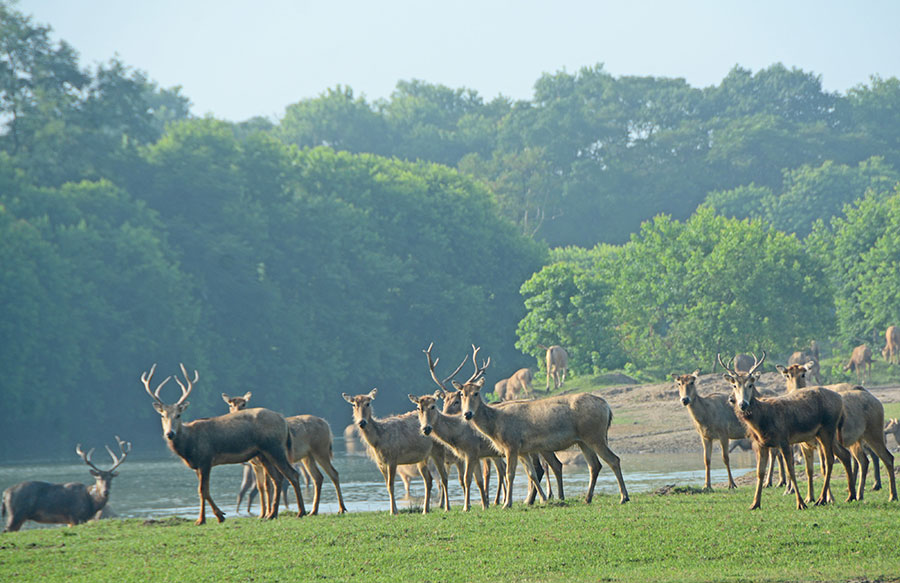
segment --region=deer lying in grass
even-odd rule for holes
[[[277,479],[279,472],[288,478],[296,494],[300,517],[305,514],[299,483],[299,476],[288,460],[287,451],[292,443],[286,420],[278,413],[262,408],[247,409],[221,416],[184,423],[181,416],[190,403],[186,400],[199,376],[195,369],[194,378],[190,379],[183,364],[181,369],[186,381],[186,386],[176,379],[182,391],[182,397],[174,404],[165,404],[159,397],[160,389],[173,377],[167,377],[153,392],[150,388],[150,381],[155,370],[155,363],[148,373],[142,373],[141,380],[147,393],[152,397],[155,410],[160,414],[163,434],[170,449],[180,457],[188,467],[196,471],[199,484],[200,510],[196,525],[205,524],[205,508],[207,501],[218,521],[223,523],[225,515],[214,502],[209,493],[209,479],[211,467],[222,464],[241,463],[259,456],[268,475],[275,477],[276,490],[274,500],[279,500],[281,493],[281,480]],[[277,518],[278,504],[271,503],[265,513],[266,518]]]
[[[847,447],[857,462],[859,469],[859,484],[856,498],[863,501],[866,477],[869,463],[865,446],[880,458],[885,467],[889,482],[889,500],[893,501],[897,500],[897,496],[894,472],[893,456],[887,449],[884,433],[884,409],[882,403],[864,387],[843,383],[826,387],[838,393],[843,401],[843,423],[840,430],[842,444]],[[807,379],[813,366],[812,361],[802,365],[792,365],[788,367],[777,367],[786,380],[786,387],[789,394],[807,389]],[[809,484],[809,497],[812,498],[812,448],[805,444],[803,449],[806,460]]]
[[[91,460],[93,449],[84,454],[79,443],[76,447],[76,452],[85,464],[91,468],[90,472],[95,478],[95,483],[90,487],[80,483],[55,484],[41,481],[26,481],[7,488],[2,494],[2,515],[8,518],[3,532],[17,532],[25,522],[30,520],[40,523],[77,525],[90,520],[102,512],[108,501],[112,479],[118,475],[115,471],[124,461],[131,449],[131,444],[123,441],[116,435],[121,454],[119,458],[107,445],[106,448],[113,461],[113,465],[107,470],[99,469]]]
[[[585,502],[591,502],[600,466],[597,455],[607,463],[616,475],[622,503],[629,500],[621,471],[619,458],[609,449],[607,435],[612,413],[606,401],[600,397],[586,393],[556,396],[530,401],[513,401],[502,407],[489,405],[481,400],[481,392],[484,382],[483,378],[464,385],[453,384],[462,394],[462,408],[465,419],[471,422],[494,443],[495,447],[504,454],[507,466],[505,507],[511,507],[514,477],[518,457],[527,454],[563,450],[577,443],[590,467],[590,482]],[[532,467],[528,470],[542,500],[546,500]]]
[[[781,450],[787,467],[789,482],[795,492],[798,510],[806,507],[797,487],[791,444],[805,442],[815,438],[824,452],[824,482],[821,497],[816,501],[817,505],[827,503],[827,499],[835,454],[839,457],[847,472],[848,480],[848,501],[855,499],[854,476],[850,454],[840,443],[836,435],[843,416],[843,404],[840,395],[828,389],[817,387],[779,397],[767,398],[758,396],[755,384],[761,373],[757,373],[767,354],[763,352],[762,359],[756,361],[748,372],[738,372],[726,366],[717,354],[718,363],[727,371],[723,376],[732,386],[732,399],[736,416],[745,424],[748,433],[757,445],[757,483],[754,499],[750,509],[760,508],[761,495],[770,448],[776,447]]]
[[[372,389],[368,394],[352,396],[342,392],[343,399],[352,405],[353,411],[353,418],[361,435],[368,446],[367,451],[384,476],[390,500],[390,513],[394,515],[398,514],[394,490],[397,466],[401,464],[417,464],[425,485],[425,497],[423,513],[427,513],[430,509],[432,477],[427,465],[428,459],[433,459],[440,475],[441,483],[445,493],[447,492],[447,477],[444,448],[422,433],[420,429],[417,415],[414,411],[401,415],[378,419],[373,416],[371,404],[377,393],[377,389]],[[449,496],[446,496],[445,510],[449,510]]]
[[[310,415],[298,415],[286,418],[291,436],[291,446],[288,451],[288,459],[293,465],[301,462],[306,474],[312,476],[314,487],[314,497],[311,514],[317,515],[320,500],[323,477],[319,469],[319,465],[327,474],[335,486],[340,513],[346,512],[339,481],[339,474],[332,464],[333,454],[333,440],[330,425],[322,418]],[[230,397],[223,392],[222,396],[232,412],[244,409],[252,393],[248,392],[243,397]]]

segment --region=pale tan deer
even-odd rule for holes
[[[871,366],[873,362],[871,349],[867,345],[863,344],[855,347],[848,362],[842,369],[846,371],[851,370],[855,370],[857,377],[857,383],[861,384],[869,380],[871,372]]]
[[[885,334],[886,344],[882,351],[882,355],[886,362],[890,364],[895,363],[895,359],[900,364],[900,330],[897,326],[891,325],[886,330]]]
[[[585,502],[591,502],[600,466],[597,455],[611,467],[617,479],[622,503],[629,501],[618,458],[609,448],[607,435],[612,413],[606,401],[600,397],[586,393],[549,397],[531,401],[512,401],[502,407],[489,405],[480,398],[484,381],[483,377],[473,382],[454,386],[462,392],[462,409],[464,418],[472,423],[493,442],[496,448],[504,454],[506,462],[506,494],[504,507],[511,507],[516,464],[519,456],[547,451],[559,451],[578,444],[590,468],[590,482]],[[542,500],[546,499],[533,468],[527,467],[531,479],[534,483]]]
[[[850,452],[856,460],[859,468],[859,484],[856,498],[861,501],[864,497],[865,483],[869,463],[865,445],[877,456],[885,466],[889,482],[889,500],[893,501],[897,500],[897,496],[894,472],[893,456],[887,449],[884,433],[884,408],[882,403],[864,387],[843,383],[826,387],[839,394],[843,402],[843,423],[840,429],[841,442]],[[778,367],[786,381],[786,386],[788,394],[807,389],[807,379],[812,368],[812,361],[802,365],[792,365],[788,367]],[[810,499],[812,495],[812,451],[808,445],[803,448],[806,459]]]
[[[896,418],[891,418],[886,424],[884,430],[885,437],[890,434],[894,435],[895,442],[900,446],[900,421]]]
[[[705,488],[711,488],[710,463],[713,439],[721,444],[723,462],[727,470],[729,490],[737,487],[731,474],[728,443],[730,439],[739,440],[747,437],[746,427],[737,418],[726,394],[714,393],[704,397],[698,394],[696,384],[699,374],[699,369],[689,374],[680,375],[672,373],[682,405],[686,407],[703,444],[705,471]]]
[[[545,351],[546,373],[547,377],[546,392],[550,392],[551,377],[553,380],[554,387],[557,391],[565,381],[566,375],[568,368],[568,353],[562,346],[554,345],[547,347],[539,344],[538,347]]]
[[[510,377],[497,382],[494,387],[494,394],[497,399],[501,401],[507,401],[533,397],[533,372],[528,368],[523,368],[518,370]]]
[[[149,384],[156,367],[155,363],[149,372],[142,373],[141,380],[147,393],[152,397],[154,409],[161,415],[163,435],[169,448],[181,458],[187,466],[196,471],[199,484],[200,510],[196,525],[205,524],[205,508],[207,501],[218,521],[223,523],[225,515],[210,497],[209,478],[211,468],[216,465],[246,462],[259,456],[268,474],[275,478],[276,487],[275,500],[280,499],[281,489],[278,471],[286,477],[294,489],[299,510],[298,517],[305,515],[298,475],[289,462],[287,452],[290,447],[290,433],[284,416],[264,408],[247,409],[221,416],[183,422],[182,415],[189,404],[187,399],[199,377],[196,369],[191,380],[183,364],[181,368],[187,385],[176,378],[182,392],[181,398],[173,404],[166,404],[159,397],[160,389],[173,377],[168,377],[152,391]],[[277,518],[278,505],[272,503],[265,514],[267,518]]]
[[[425,484],[425,498],[423,508],[423,514],[429,511],[431,497],[432,477],[427,465],[429,459],[433,460],[440,475],[441,483],[445,493],[447,492],[447,477],[444,448],[422,433],[420,429],[417,414],[412,412],[401,415],[378,419],[374,417],[371,404],[377,393],[377,389],[373,389],[367,394],[352,396],[342,392],[343,399],[352,405],[353,411],[353,418],[362,437],[368,446],[367,451],[384,476],[390,500],[390,513],[394,515],[398,514],[394,490],[397,466],[403,464],[416,464]],[[449,496],[446,496],[445,510],[449,510]]]
[[[824,481],[822,493],[816,504],[826,504],[833,466],[834,455],[838,456],[846,469],[848,478],[848,500],[855,500],[854,477],[850,453],[841,445],[836,433],[843,417],[843,403],[839,394],[822,387],[817,387],[779,397],[769,398],[759,396],[755,385],[761,373],[757,372],[765,360],[767,353],[763,352],[762,359],[757,360],[748,372],[738,372],[726,366],[718,354],[718,363],[727,371],[723,376],[732,386],[732,397],[735,414],[745,425],[749,435],[757,444],[757,483],[751,510],[760,507],[762,490],[769,456],[769,448],[776,447],[781,450],[788,472],[788,478],[796,497],[797,509],[807,508],[797,486],[791,444],[805,442],[815,438],[824,451]]]
[[[76,452],[85,464],[91,468],[90,472],[96,482],[91,486],[74,482],[58,484],[39,481],[26,481],[7,488],[2,495],[2,514],[6,519],[6,524],[3,532],[16,532],[28,520],[40,523],[77,525],[85,522],[99,515],[106,506],[109,498],[112,479],[118,475],[115,471],[124,461],[131,449],[131,444],[122,440],[116,436],[121,455],[117,456],[107,445],[106,448],[114,463],[111,468],[104,470],[96,466],[91,460],[94,449],[84,453],[79,443],[76,447]]]
[[[334,485],[339,506],[339,513],[347,512],[342,495],[338,472],[332,464],[333,454],[333,439],[330,425],[322,418],[310,415],[298,415],[286,418],[292,438],[288,458],[292,464],[302,463],[306,475],[312,476],[314,488],[314,497],[311,514],[315,516],[318,512],[323,478],[319,465],[326,472]],[[243,397],[229,397],[224,392],[222,396],[232,412],[242,410],[250,399],[251,393],[247,392]]]

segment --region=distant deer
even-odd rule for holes
[[[900,364],[900,329],[896,326],[892,325],[887,328],[885,335],[886,344],[882,351],[882,355],[886,362],[893,364],[895,360]]]
[[[562,386],[565,381],[568,365],[568,353],[564,348],[558,345],[554,345],[547,347],[539,344],[538,347],[545,351],[547,381],[546,386],[546,391],[550,392],[550,380],[553,378],[554,388],[558,390]]]
[[[533,374],[529,368],[523,368],[518,370],[508,378],[497,382],[494,387],[494,394],[497,399],[501,401],[508,401],[525,398],[531,398],[533,395],[533,386],[532,388]]]
[[[853,349],[849,362],[842,369],[846,371],[851,370],[855,370],[857,377],[857,382],[861,384],[868,381],[871,373],[871,366],[873,362],[871,349],[867,345],[863,344],[858,346]]]
[[[760,397],[755,385],[761,373],[757,372],[765,360],[766,352],[762,356],[746,373],[729,368],[717,354],[718,363],[727,371],[723,376],[732,386],[732,401],[736,416],[745,424],[749,435],[757,445],[757,483],[751,510],[760,507],[762,490],[769,454],[769,448],[778,447],[782,452],[788,472],[789,482],[795,493],[798,510],[806,507],[797,485],[791,444],[805,442],[815,438],[824,451],[824,481],[822,493],[816,504],[826,504],[835,454],[839,457],[847,472],[848,480],[848,500],[855,500],[854,475],[850,454],[840,443],[837,433],[843,414],[843,403],[839,394],[822,387],[817,387],[774,398]]]
[[[590,468],[590,482],[585,501],[591,502],[600,466],[597,455],[608,464],[616,476],[623,504],[629,500],[621,471],[619,458],[608,448],[608,429],[612,419],[612,412],[603,398],[587,393],[557,396],[530,401],[512,401],[502,407],[489,405],[480,398],[484,381],[483,377],[465,385],[453,384],[462,394],[462,415],[488,437],[504,455],[506,460],[506,494],[504,507],[511,508],[514,477],[519,455],[562,450],[578,444]],[[546,500],[533,469],[526,467],[541,499]]]
[[[885,437],[890,434],[893,435],[897,444],[900,445],[900,421],[896,418],[891,418],[885,426],[884,431]]]
[[[353,418],[362,437],[368,446],[367,450],[384,477],[390,500],[390,513],[394,515],[398,514],[394,490],[397,465],[416,463],[425,485],[425,496],[423,513],[428,513],[431,499],[432,476],[427,465],[429,458],[434,460],[445,494],[447,491],[447,477],[444,448],[421,432],[417,415],[414,411],[401,415],[378,419],[373,416],[371,404],[377,393],[377,389],[372,389],[368,394],[352,396],[342,392],[342,397],[353,407]],[[449,511],[449,495],[447,495],[445,509]]]
[[[277,413],[263,408],[246,409],[221,416],[183,422],[182,415],[190,403],[186,400],[200,376],[194,370],[194,379],[190,378],[183,364],[181,368],[186,385],[176,378],[182,392],[181,398],[173,404],[166,404],[159,397],[160,389],[173,377],[168,377],[152,392],[150,384],[156,365],[142,374],[141,380],[147,393],[151,396],[155,410],[160,414],[163,434],[170,449],[180,457],[188,467],[196,471],[199,483],[200,509],[196,525],[205,524],[205,509],[207,501],[218,521],[223,523],[225,515],[214,502],[209,491],[209,477],[211,468],[216,465],[246,462],[258,456],[263,464],[267,474],[275,479],[276,489],[274,500],[279,500],[281,493],[281,483],[278,472],[287,477],[296,494],[300,517],[306,514],[299,485],[299,475],[289,462],[287,452],[291,444],[290,432],[284,417]],[[273,502],[265,513],[265,518],[277,518],[278,505]]]
[[[749,354],[743,353],[739,353],[734,356],[733,360],[733,364],[734,370],[741,372],[745,372],[749,371],[752,367],[755,361],[754,357]]]
[[[105,507],[108,501],[112,479],[118,475],[115,471],[122,463],[131,450],[131,444],[122,440],[116,435],[121,455],[117,456],[108,446],[105,447],[113,460],[113,466],[107,470],[100,469],[90,461],[94,448],[86,454],[82,451],[80,443],[76,447],[76,453],[91,468],[90,472],[95,478],[95,483],[91,486],[73,482],[62,484],[57,484],[39,481],[26,481],[7,488],[2,494],[2,515],[8,518],[3,532],[17,532],[25,522],[30,520],[40,523],[63,523],[71,526],[85,522],[97,516]]]
[[[864,387],[843,383],[826,387],[840,394],[843,402],[843,422],[840,428],[841,443],[847,448],[856,460],[859,468],[859,484],[856,499],[863,500],[867,471],[869,463],[865,446],[879,458],[885,466],[889,482],[889,500],[893,501],[897,500],[893,461],[895,457],[887,450],[884,433],[884,409],[882,403]],[[793,365],[779,368],[786,380],[788,394],[807,389],[807,378],[812,367],[812,361],[803,365]],[[803,447],[807,465],[807,474],[810,484],[812,480],[812,452],[810,447]],[[809,486],[809,496],[812,497],[812,485]]]
[[[791,354],[787,361],[789,365],[806,365],[811,362],[811,367],[807,368],[809,377],[814,378],[816,383],[821,384],[822,380],[820,373],[819,356],[818,346],[816,342],[812,341],[809,349],[797,351]]]
[[[310,415],[298,415],[286,418],[291,435],[291,446],[288,451],[288,458],[293,465],[301,462],[304,473],[313,478],[314,490],[314,498],[311,514],[316,516],[319,506],[323,477],[317,466],[320,466],[329,476],[335,486],[339,507],[339,513],[346,512],[339,481],[339,474],[332,464],[333,452],[331,427],[324,419]],[[248,392],[242,397],[230,397],[223,393],[223,400],[229,404],[230,413],[244,409],[252,394]]]

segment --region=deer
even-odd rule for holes
[[[89,466],[91,475],[96,479],[92,486],[74,482],[59,484],[37,481],[26,481],[7,488],[2,495],[2,515],[7,518],[3,532],[16,532],[29,520],[40,523],[53,524],[63,523],[72,526],[83,523],[99,515],[106,506],[109,498],[112,479],[119,474],[115,471],[123,462],[131,450],[131,443],[126,442],[115,436],[120,452],[118,456],[106,445],[106,449],[113,461],[113,465],[105,470],[98,467],[92,461],[93,448],[86,453],[82,449],[81,444],[77,444],[75,451],[85,464]]]
[[[497,399],[501,401],[513,400],[533,397],[533,391],[532,383],[533,379],[533,372],[528,368],[523,368],[518,370],[508,378],[497,382],[494,386],[494,394]]]
[[[890,364],[894,364],[895,358],[898,364],[900,364],[900,330],[897,326],[891,325],[886,330],[885,334],[886,344],[881,352],[884,360]]]
[[[546,388],[546,392],[550,392],[550,380],[553,379],[555,389],[557,390],[564,384],[568,366],[568,353],[562,346],[554,345],[547,347],[539,344],[538,347],[545,351],[546,371],[547,379]]]
[[[788,359],[788,365],[804,365],[808,363],[812,365],[808,370],[808,374],[816,379],[816,383],[821,384],[822,380],[820,373],[819,356],[818,346],[816,342],[812,341],[808,350],[802,350],[793,352]]]
[[[384,477],[390,500],[390,515],[398,515],[394,490],[397,466],[403,464],[416,464],[423,479],[425,490],[423,513],[428,513],[431,499],[432,476],[427,464],[429,459],[433,460],[437,468],[445,495],[445,510],[449,511],[450,505],[447,487],[447,473],[445,465],[445,449],[420,431],[418,418],[415,412],[380,419],[374,417],[371,405],[377,394],[377,388],[373,388],[369,393],[353,396],[343,393],[342,398],[352,406],[353,418],[360,434],[368,446],[367,451],[378,467]]]
[[[733,479],[730,467],[728,443],[730,439],[739,440],[747,437],[747,431],[735,414],[726,394],[716,393],[702,397],[698,393],[695,385],[700,373],[699,369],[689,374],[680,375],[676,373],[671,374],[676,384],[682,405],[687,408],[695,427],[701,439],[703,446],[705,470],[705,489],[711,489],[710,470],[710,462],[713,440],[718,440],[721,446],[723,459],[728,475],[728,488],[732,489],[737,487]]]
[[[891,418],[887,423],[884,428],[884,434],[886,438],[889,433],[893,435],[897,444],[900,445],[900,421],[896,418]]]
[[[186,385],[175,377],[183,395],[173,404],[166,404],[159,396],[160,390],[172,377],[166,377],[153,392],[149,386],[156,367],[155,363],[148,372],[141,373],[141,382],[153,401],[153,408],[160,414],[163,436],[169,448],[190,468],[197,473],[200,508],[195,525],[205,524],[205,510],[207,501],[219,523],[225,521],[225,515],[214,502],[209,491],[211,468],[217,465],[245,462],[258,457],[269,476],[274,478],[276,489],[274,500],[279,500],[281,493],[281,481],[277,479],[282,473],[288,480],[296,493],[299,518],[306,514],[299,483],[299,476],[288,460],[288,450],[292,444],[287,422],[281,414],[262,408],[246,409],[220,416],[184,422],[181,417],[189,405],[187,399],[200,376],[195,369],[193,380],[182,363],[181,368]],[[270,500],[264,516],[268,519],[277,518],[279,506]]]
[[[842,369],[848,371],[852,369],[855,370],[857,377],[857,383],[861,384],[869,379],[871,371],[871,366],[873,362],[871,350],[867,345],[864,344],[854,347],[849,361]]]
[[[840,395],[843,403],[843,423],[840,429],[842,445],[848,448],[858,465],[859,484],[856,499],[863,501],[866,477],[869,463],[866,447],[877,456],[885,466],[889,482],[889,501],[897,501],[897,496],[894,472],[893,456],[887,449],[884,431],[884,408],[882,403],[864,387],[843,383],[826,387]],[[784,377],[788,394],[807,390],[807,378],[810,374],[814,363],[811,361],[803,365],[792,365],[788,367],[777,367]],[[803,449],[806,460],[810,497],[812,489],[812,448],[805,444]]]
[[[547,451],[559,451],[578,444],[590,468],[590,483],[584,502],[591,503],[600,466],[598,455],[613,470],[618,483],[621,503],[626,503],[629,499],[621,471],[619,458],[608,448],[608,429],[612,419],[612,412],[605,400],[598,396],[587,393],[555,396],[529,401],[512,401],[503,406],[493,406],[483,401],[481,395],[484,376],[463,385],[453,381],[454,387],[461,392],[462,416],[488,437],[505,457],[506,471],[504,508],[511,508],[516,465],[519,456]],[[547,499],[542,490],[529,458],[524,456],[526,469],[543,502]]]
[[[312,477],[314,488],[314,496],[311,514],[317,515],[320,502],[323,479],[319,466],[326,472],[335,486],[339,507],[338,513],[346,513],[346,509],[341,491],[338,472],[332,464],[333,454],[333,440],[330,425],[322,418],[310,415],[299,415],[286,418],[291,436],[291,446],[288,451],[288,459],[293,465],[302,462],[303,473]],[[235,412],[245,408],[252,394],[248,392],[243,397],[230,397],[223,392],[222,399],[229,404],[230,412]]]
[[[795,493],[797,509],[807,508],[797,486],[791,444],[806,442],[815,438],[824,452],[824,482],[821,496],[814,504],[819,505],[826,504],[835,455],[839,457],[847,472],[848,480],[848,501],[855,499],[854,476],[850,454],[841,444],[838,435],[838,429],[843,420],[843,402],[837,393],[823,387],[816,387],[778,397],[761,397],[754,386],[760,375],[758,371],[767,356],[764,350],[761,360],[754,358],[755,362],[748,372],[739,372],[726,366],[717,353],[717,360],[726,371],[722,377],[732,385],[731,401],[737,418],[745,425],[748,434],[756,444],[757,458],[757,482],[751,510],[761,508],[761,496],[769,454],[769,448],[776,447],[781,451],[787,468],[789,483]]]

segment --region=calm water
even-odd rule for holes
[[[128,459],[119,469],[119,476],[113,481],[109,506],[118,516],[129,518],[159,518],[174,516],[196,519],[199,509],[196,474],[173,456],[153,461]],[[690,454],[626,454],[621,456],[623,474],[629,493],[651,491],[667,484],[702,486],[705,478],[699,444],[698,452]],[[384,480],[374,463],[363,455],[347,454],[342,439],[336,437],[334,464],[340,474],[342,492],[349,511],[388,511],[389,502]],[[0,490],[25,480],[40,480],[60,483],[72,481],[92,483],[87,467],[73,455],[72,463],[46,463],[30,465],[0,465]],[[239,513],[235,507],[242,471],[240,464],[213,467],[211,478],[211,495],[227,516],[249,516],[246,510],[246,498]],[[577,499],[586,493],[589,477],[586,466],[566,465],[563,470],[567,498]],[[424,491],[421,478],[413,478],[411,485],[411,498],[406,497],[399,477],[395,488],[399,508],[421,507]],[[755,462],[751,453],[735,451],[731,456],[733,476],[737,477],[751,470]],[[334,488],[326,474],[324,480],[320,513],[334,513],[338,509]],[[597,493],[618,494],[615,475],[604,465],[597,482]],[[713,457],[712,481],[715,485],[728,479],[717,449]],[[461,506],[463,492],[453,469],[450,481],[451,505]],[[526,477],[520,472],[513,487],[516,500],[523,499],[527,488]],[[304,502],[309,509],[312,501],[312,487],[303,489]],[[498,480],[494,473],[491,477],[491,501]],[[473,505],[477,505],[478,494],[473,482]],[[43,527],[29,521],[24,528]],[[258,513],[258,503],[254,500],[253,514]],[[216,520],[207,508],[209,520]],[[290,507],[296,511],[295,500]]]

